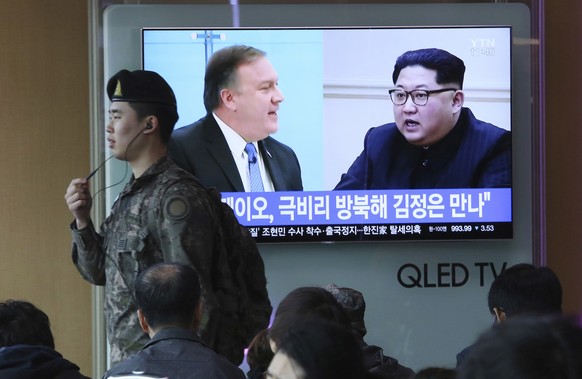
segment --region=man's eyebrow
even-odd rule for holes
[[[420,89],[424,89],[428,88],[428,85],[424,84],[417,84],[412,90]],[[404,85],[403,84],[399,84],[394,87],[396,88],[403,89],[404,87]]]

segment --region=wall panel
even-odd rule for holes
[[[87,43],[87,2],[78,0],[50,1],[21,0],[17,1],[0,0],[0,46],[2,50],[0,61],[0,109],[2,113],[0,147],[0,171],[2,178],[0,197],[3,209],[0,213],[0,299],[16,298],[29,300],[49,314],[58,350],[66,357],[80,365],[84,374],[91,374],[91,287],[81,279],[70,260],[70,234],[67,228],[71,218],[64,201],[65,189],[72,178],[84,175],[89,169],[88,80]]]

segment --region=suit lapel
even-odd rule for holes
[[[229,147],[223,134],[211,113],[209,114],[205,123],[204,134],[207,144],[208,153],[215,161],[220,169],[224,174],[234,189],[234,191],[240,192],[244,192],[244,186],[241,179],[236,165]]]
[[[259,148],[261,152],[261,156],[272,182],[275,191],[281,191],[285,189],[285,183],[283,175],[282,170],[278,162],[274,157],[269,149],[268,136],[267,139],[258,142]]]

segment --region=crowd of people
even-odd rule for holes
[[[102,378],[253,379],[258,378],[289,379],[526,378],[582,378],[582,330],[577,320],[561,317],[561,283],[551,270],[523,263],[503,271],[492,284],[488,301],[497,325],[457,356],[458,367],[428,367],[416,372],[385,353],[382,347],[366,343],[365,300],[360,290],[335,285],[294,288],[278,305],[270,325],[272,307],[268,296],[263,262],[253,238],[220,198],[220,191],[249,191],[302,190],[300,164],[292,149],[269,136],[278,129],[278,108],[284,97],[278,86],[278,76],[263,51],[238,45],[220,50],[210,59],[205,78],[204,100],[208,115],[173,134],[178,117],[176,98],[170,85],[156,72],[121,70],[110,78],[105,89],[110,100],[107,139],[112,156],[127,163],[132,175],[99,230],[92,222],[91,175],[71,180],[64,198],[74,219],[70,226],[73,241],[72,260],[82,277],[92,284],[105,286],[105,312],[111,367]],[[397,122],[372,129],[366,138],[364,151],[342,178],[336,189],[372,188],[503,187],[511,185],[510,133],[476,119],[463,104],[464,63],[451,54],[436,48],[407,52],[398,59],[393,78],[396,87],[390,91]],[[4,379],[53,378],[84,378],[78,367],[56,351],[47,314],[26,301],[10,300],[0,303],[0,377]],[[376,153],[387,145],[409,153],[412,163],[382,161]],[[441,160],[439,167],[417,162],[430,162],[442,150],[457,149],[462,160]],[[250,370],[246,374],[239,368],[246,347]],[[382,176],[388,164],[402,174],[392,178]],[[469,142],[482,141],[479,149],[466,147]]]
[[[103,379],[125,378],[292,379],[451,379],[582,379],[582,319],[562,315],[562,290],[558,277],[548,268],[519,263],[503,271],[492,283],[487,300],[496,323],[457,357],[457,367],[425,367],[415,372],[392,357],[385,355],[381,347],[367,344],[364,339],[367,331],[364,320],[365,304],[363,294],[355,289],[335,285],[299,287],[287,294],[276,309],[271,325],[257,333],[248,346],[247,359],[249,370],[246,374],[234,363],[208,346],[197,333],[203,315],[202,288],[199,275],[190,264],[161,262],[147,268],[137,275],[134,286],[139,326],[150,339],[139,350],[113,366],[104,374]],[[0,304],[0,377],[8,379],[46,378],[77,379],[89,378],[80,373],[79,367],[56,352],[48,315],[27,301],[9,300]]]

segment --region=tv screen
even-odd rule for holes
[[[177,128],[190,124],[206,115],[202,98],[206,63],[214,51],[230,45],[243,44],[263,50],[279,76],[279,86],[285,98],[278,111],[279,131],[271,136],[293,149],[300,163],[304,191],[262,192],[224,192],[222,197],[258,242],[302,242],[491,239],[508,239],[513,237],[511,167],[511,133],[512,109],[511,52],[512,26],[467,26],[448,27],[341,27],[181,28],[142,28],[142,67],[160,73],[176,92],[180,117]],[[367,184],[363,188],[338,185],[363,152],[368,131],[372,128],[395,122],[395,108],[389,91],[397,89],[407,99],[417,95],[404,92],[391,80],[396,59],[405,52],[425,48],[442,49],[462,59],[466,68],[463,85],[464,107],[470,109],[474,118],[494,125],[509,142],[509,179],[504,181],[467,181],[472,183],[454,187],[439,178],[432,178],[435,184],[406,186],[410,178],[399,180],[397,165],[388,165],[386,176],[396,176],[396,184]],[[406,152],[397,153],[385,148],[386,160],[405,161]],[[479,149],[487,141],[477,138],[470,149]],[[463,176],[461,170],[451,176]]]

